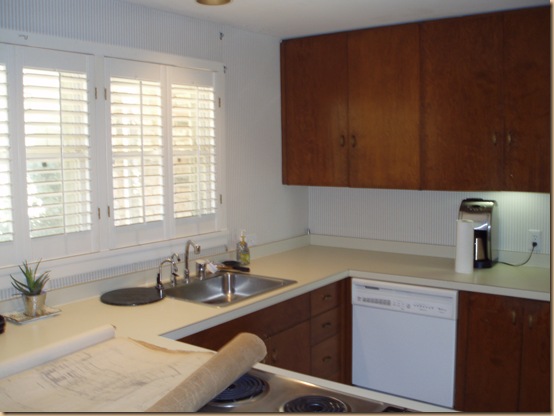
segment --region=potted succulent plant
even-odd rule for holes
[[[19,268],[25,277],[25,282],[20,282],[11,275],[13,287],[19,291],[23,297],[25,308],[25,315],[33,317],[42,315],[44,308],[46,293],[42,290],[49,279],[48,274],[49,276],[50,271],[45,272],[37,277],[37,272],[41,261],[39,260],[34,269],[25,260],[23,264],[23,268],[20,264]]]

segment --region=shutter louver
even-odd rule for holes
[[[214,92],[212,87],[201,87],[185,85],[172,85],[172,121],[173,155],[174,207],[175,218],[184,218],[216,213],[216,160]]]
[[[30,237],[35,238],[90,230],[92,226],[91,200],[87,78],[87,74],[23,68],[23,79],[24,130],[25,138],[27,183],[27,199]]]
[[[114,207],[114,222],[116,226],[139,224],[163,220],[164,210],[163,166],[162,103],[160,83],[113,77],[110,82],[113,179]]]
[[[13,241],[13,223],[12,204],[11,199],[12,195],[11,188],[10,161],[9,128],[8,121],[7,73],[6,65],[0,65],[0,242]]]

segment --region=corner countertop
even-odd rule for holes
[[[516,268],[499,264],[490,269],[479,270],[469,275],[454,273],[454,259],[315,245],[304,245],[296,248],[254,258],[250,273],[296,280],[297,283],[224,307],[209,306],[168,298],[152,304],[135,307],[114,306],[101,303],[98,295],[70,303],[50,306],[61,309],[61,313],[57,316],[22,325],[7,324],[5,333],[0,336],[0,361],[16,357],[42,346],[54,343],[74,335],[108,324],[115,326],[117,335],[142,340],[168,348],[197,350],[199,348],[173,341],[188,335],[291,298],[350,276],[426,286],[487,293],[546,301],[550,301],[550,268],[528,267]],[[347,393],[356,394],[423,411],[441,410],[434,406],[317,379],[318,384],[333,388],[338,388]],[[258,364],[264,369],[310,381],[315,381],[310,377]]]

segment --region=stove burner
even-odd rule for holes
[[[210,405],[223,406],[247,400],[253,399],[257,397],[268,390],[268,386],[265,381],[253,375],[247,373],[236,380],[217,396],[209,403]]]
[[[301,396],[286,403],[283,408],[284,412],[298,412],[302,413],[315,412],[349,412],[348,406],[343,402],[332,397],[326,396],[308,395],[310,396]]]

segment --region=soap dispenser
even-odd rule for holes
[[[243,230],[242,229],[239,242],[237,242],[236,253],[236,260],[242,264],[243,265],[249,265],[250,263],[250,251],[247,243],[245,237],[245,231]]]

